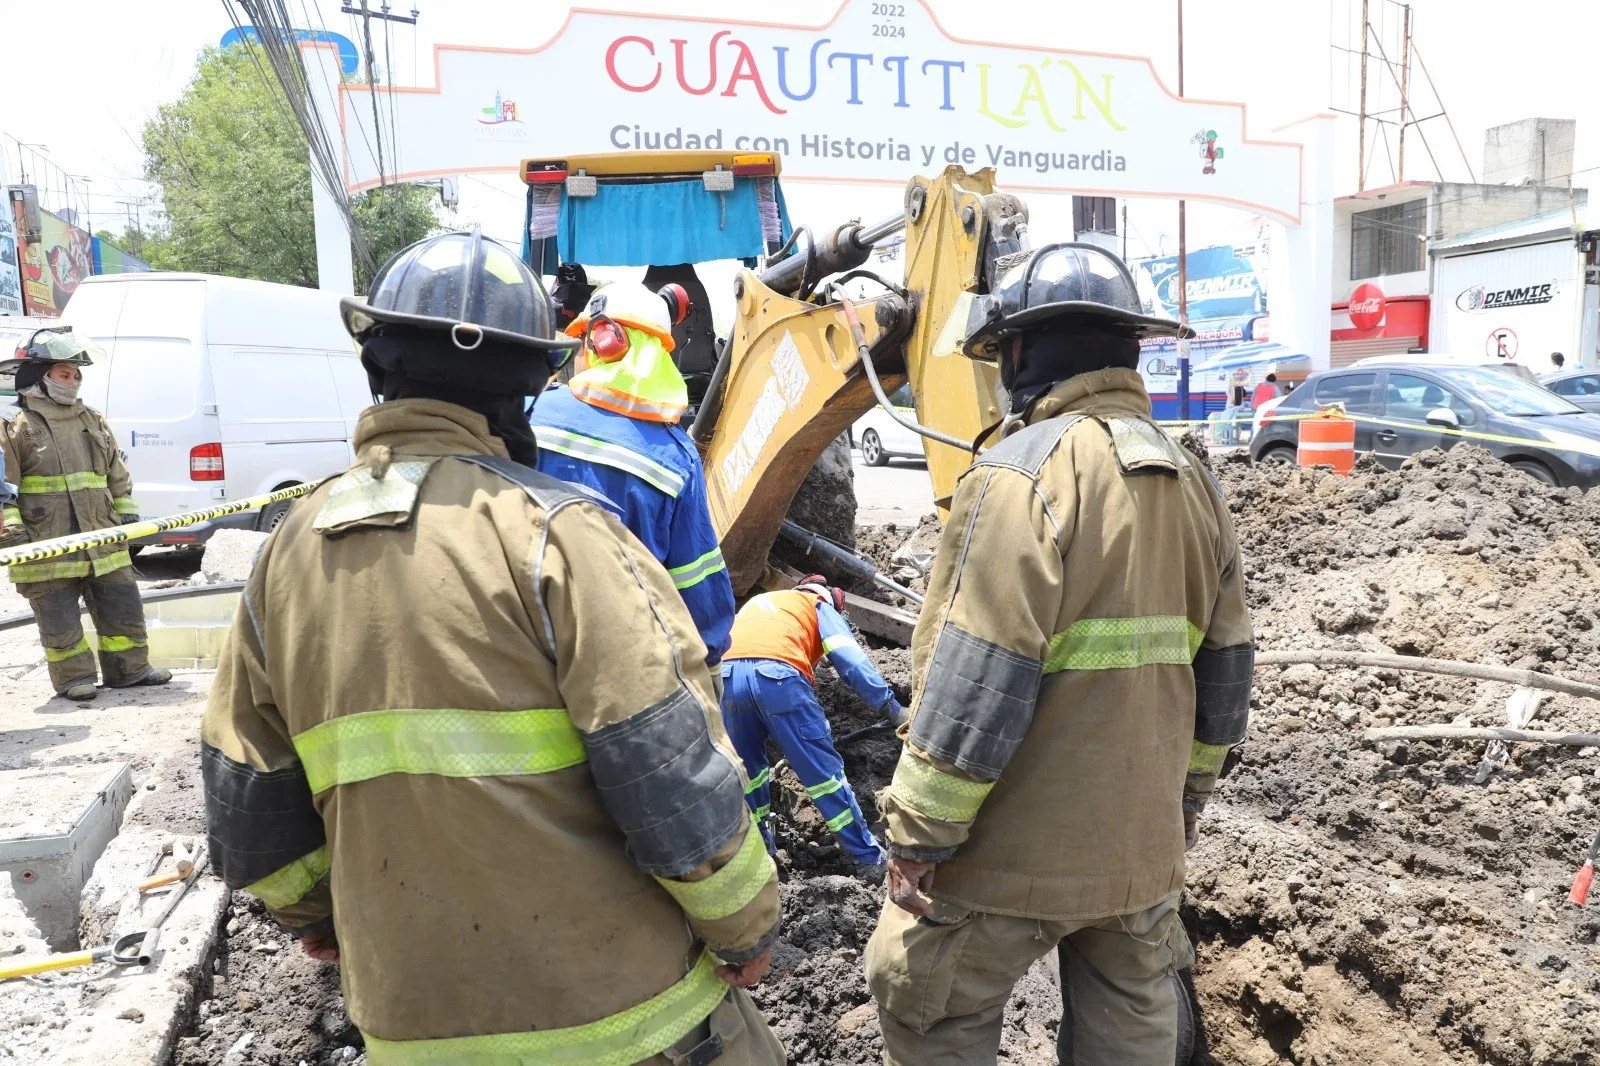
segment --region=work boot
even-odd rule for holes
[[[69,699],[82,702],[97,699],[98,690],[93,679],[81,679],[70,683],[59,694]]]
[[[118,684],[113,687],[125,687],[162,685],[170,682],[172,675],[170,670],[162,668],[156,668],[147,666],[142,673],[132,679]]]

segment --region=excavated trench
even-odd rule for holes
[[[1198,948],[1195,978],[1208,1048],[1195,1061],[1260,1066],[1271,1064],[1589,1064],[1600,1060],[1600,912],[1568,904],[1566,889],[1600,820],[1600,759],[1594,749],[1518,745],[1479,782],[1484,744],[1455,742],[1366,743],[1364,729],[1389,724],[1504,724],[1510,685],[1380,670],[1299,666],[1258,669],[1251,727],[1192,852],[1184,916]],[[1213,464],[1236,518],[1260,647],[1384,651],[1503,664],[1600,682],[1600,494],[1546,488],[1477,449],[1420,455],[1395,472],[1363,463],[1349,479],[1222,459]],[[775,790],[784,919],[771,977],[755,994],[797,1065],[880,1063],[881,1043],[860,960],[881,904],[882,888],[857,880],[792,774],[782,772]],[[361,1061],[360,1039],[341,1007],[335,968],[305,959],[245,896],[237,897],[195,1022],[173,1059],[180,1066],[250,1063],[320,1066]],[[1007,1012],[1001,1062],[1050,1065],[1061,1008],[1055,974],[1041,964],[1020,983]],[[880,733],[846,748],[847,772],[870,818],[898,757],[898,741]],[[1533,727],[1600,733],[1600,703],[1557,694],[1538,705]],[[873,723],[874,717],[824,666],[817,685],[838,736]],[[912,530],[858,529],[857,546],[884,568]],[[863,642],[902,697],[911,678],[908,651]],[[911,548],[930,545],[934,531],[920,530]]]

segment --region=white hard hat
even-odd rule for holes
[[[575,338],[584,336],[593,317],[603,316],[625,326],[641,330],[660,339],[668,352],[675,347],[671,326],[688,314],[688,300],[685,290],[680,286],[671,283],[658,292],[653,292],[641,283],[622,281],[609,283],[592,295],[581,313],[564,331]]]

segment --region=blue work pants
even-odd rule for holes
[[[774,845],[770,822],[771,784],[766,752],[767,738],[774,739],[840,843],[855,861],[875,865],[885,861],[844,773],[843,760],[835,748],[830,724],[809,680],[791,664],[769,659],[738,659],[721,663],[723,681],[722,712],[726,729],[743,763],[750,783],[745,799],[771,851]]]

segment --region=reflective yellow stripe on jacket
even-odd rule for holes
[[[415,1041],[389,1041],[364,1033],[369,1066],[503,1066],[510,1063],[560,1063],[572,1066],[627,1066],[651,1057],[672,1046],[711,1014],[727,993],[727,985],[715,974],[716,958],[706,951],[688,974],[666,990],[633,1007],[585,1025],[550,1030]]]
[[[325,845],[263,878],[246,886],[244,890],[258,898],[269,907],[280,911],[298,902],[330,872],[330,858]]]
[[[15,583],[21,583],[98,576],[132,565],[129,551],[121,550],[91,559],[49,560],[12,564],[9,569],[10,578]]]
[[[379,710],[336,717],[292,737],[314,793],[392,773],[429,774],[450,777],[471,777],[546,773],[587,761],[581,737],[564,708],[509,711],[442,709]]]
[[[18,487],[22,494],[62,493],[77,490],[108,487],[107,476],[90,471],[51,476],[29,475],[22,477]]]

